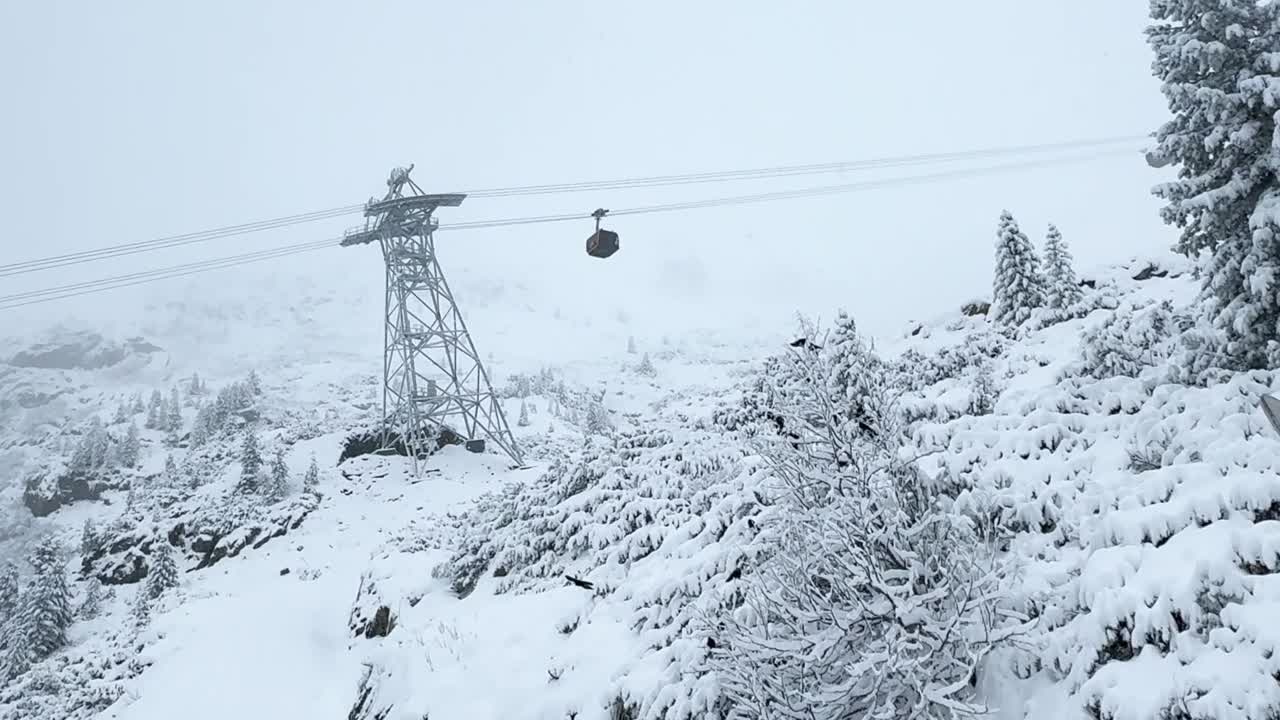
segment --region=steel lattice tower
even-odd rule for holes
[[[346,233],[342,246],[376,243],[382,248],[386,270],[384,326],[383,448],[390,448],[398,433],[415,463],[437,438],[426,435],[432,427],[449,426],[469,441],[486,439],[499,447],[519,465],[523,465],[522,457],[486,371],[452,295],[436,255],[432,232],[439,226],[432,213],[439,207],[456,207],[465,199],[464,194],[426,194],[409,177],[412,166],[391,171],[387,194],[382,200],[372,199],[365,205],[366,226]]]

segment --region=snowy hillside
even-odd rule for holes
[[[71,600],[45,613],[51,623],[74,620],[45,650],[5,632],[0,718],[303,718],[688,718],[764,709],[787,718],[786,695],[807,706],[846,702],[887,709],[909,697],[931,718],[989,709],[1006,718],[1262,717],[1280,707],[1270,617],[1280,599],[1270,580],[1280,563],[1280,442],[1257,407],[1259,396],[1280,388],[1272,373],[1198,372],[1179,350],[1196,340],[1194,267],[1182,258],[1162,255],[1084,274],[1059,311],[1039,310],[1004,333],[980,300],[869,346],[845,316],[811,350],[778,344],[766,357],[756,336],[731,341],[698,335],[614,348],[554,370],[533,365],[495,375],[531,467],[512,471],[501,458],[444,446],[415,478],[404,458],[365,455],[348,439],[376,420],[376,380],[351,358],[263,367],[253,377],[191,382],[150,351],[132,366],[62,368],[12,362],[1,377],[23,399],[6,414],[6,459],[19,482],[9,488],[8,552],[33,554],[3,581],[23,588],[6,613],[56,595],[64,567]]]

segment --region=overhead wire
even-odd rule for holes
[[[899,186],[907,186],[963,177],[973,177],[1084,161],[1133,153],[1132,148],[1115,148],[1057,158],[1047,158],[975,168],[966,168],[925,174],[756,194],[627,208],[610,212],[608,216],[625,216],[682,211],[847,193]],[[184,277],[213,270],[269,260],[336,246],[341,239],[324,239],[145,271],[0,296],[0,310],[9,309],[168,279]],[[501,227],[586,220],[593,217],[587,213],[564,214],[488,220],[441,225],[436,231],[461,231]]]
[[[779,166],[740,170],[627,178],[623,179],[522,186],[474,190],[464,193],[470,197],[491,198],[675,186],[692,184],[789,177],[914,166],[1013,155],[1033,154],[1137,142],[1147,136],[1129,135],[1051,143],[991,148],[954,152],[895,156],[829,163]],[[334,218],[361,212],[364,204],[354,204],[334,208],[227,226],[95,249],[0,265],[0,277],[7,277],[101,260],[208,242],[219,239]]]

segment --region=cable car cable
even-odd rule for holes
[[[608,216],[621,216],[680,211],[847,193],[897,186],[905,186],[969,176],[979,176],[1129,154],[1136,151],[1124,148],[1077,155],[1064,158],[1049,158],[978,168],[969,168],[928,174],[837,185],[821,186],[797,190],[647,206],[609,211]],[[146,271],[4,296],[0,296],[0,310],[9,309],[160,280],[183,277],[202,272],[282,257],[338,245],[339,239],[326,239]],[[490,220],[439,226],[438,231],[459,231],[533,224],[588,220],[594,217],[593,213],[567,214]]]
[[[626,179],[509,187],[468,191],[471,197],[504,197],[682,185],[687,184],[760,179],[920,165],[997,156],[1037,153],[1102,146],[1141,140],[1144,134],[1095,139],[966,151],[889,157],[833,163],[783,166],[742,170],[630,178]],[[0,265],[0,278],[88,262],[207,242],[213,240],[333,218],[363,211],[364,205],[358,204],[251,222],[95,249]]]

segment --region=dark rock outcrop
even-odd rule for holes
[[[23,503],[35,517],[46,517],[66,505],[79,501],[98,501],[106,491],[124,489],[129,486],[129,479],[116,471],[95,471],[93,472],[66,472],[55,477],[40,473],[27,477],[23,495]]]

